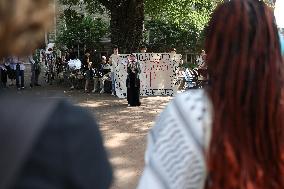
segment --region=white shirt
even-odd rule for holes
[[[115,55],[116,54],[112,54],[110,57],[111,63],[112,64],[111,68],[111,72],[114,72],[116,66],[117,66],[120,56],[119,54]]]

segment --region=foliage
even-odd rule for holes
[[[204,29],[206,26],[215,7],[225,0],[144,0],[145,8],[145,13],[148,18],[145,22],[145,30],[144,32],[149,34],[149,48],[155,51],[164,51],[172,47],[174,47],[181,51],[188,49],[194,52],[199,51],[202,47],[204,36]],[[80,43],[90,43],[91,39],[98,40],[93,36],[101,36],[102,32],[94,32],[94,30],[89,28],[95,28],[102,23],[98,21],[97,25],[88,20],[84,19],[84,22],[77,19],[73,12],[65,14],[67,29],[60,37],[72,44],[76,43],[80,36]],[[60,0],[61,3],[69,6],[69,12],[73,6],[83,5],[86,11],[93,14],[94,12],[101,13],[109,10],[111,16],[117,16],[117,9],[124,7],[128,10],[118,10],[120,13],[129,12],[126,5],[131,2],[128,0],[118,0],[114,1],[108,0]],[[121,15],[121,19],[111,17],[113,21],[111,24],[112,40],[122,47],[130,44],[126,42],[132,39],[126,40],[119,40],[123,34],[129,33],[130,37],[132,31],[124,24],[119,24],[120,20],[124,19],[124,23],[130,23],[125,16]],[[266,3],[273,7],[274,1],[268,0],[262,0]],[[133,25],[129,28],[137,27]],[[101,27],[105,30],[104,26]]]
[[[146,12],[150,19],[149,24],[146,24],[146,29],[150,31],[150,46],[154,46],[173,47],[177,48],[178,50],[189,49],[192,51],[197,51],[201,48],[203,39],[203,31],[207,24],[210,18],[210,16],[219,1],[205,0],[154,0],[156,1],[149,0],[145,0],[145,8]]]
[[[148,48],[152,50],[153,51],[162,52],[169,51],[170,48],[174,47],[180,49],[193,49],[196,47],[193,45],[197,44],[197,40],[198,30],[191,25],[187,26],[179,27],[181,26],[175,23],[170,23],[165,21],[159,20],[152,20],[150,21],[146,21],[145,24],[145,28],[150,31],[149,34],[149,41]]]
[[[148,16],[148,20],[145,25],[149,33],[149,46],[157,51],[163,51],[172,47],[174,47],[181,51],[185,49],[191,50],[191,52],[197,52],[202,49],[203,43],[205,36],[205,29],[213,11],[219,3],[221,3],[225,0],[154,0],[145,0],[145,11]],[[267,4],[272,7],[274,6],[274,1],[268,0],[262,0]]]
[[[60,0],[61,3],[68,6],[70,9],[75,7],[79,5],[83,7],[84,13],[88,12],[89,14],[107,12],[111,16],[110,27],[111,35],[110,35],[112,43],[117,45],[120,47],[120,51],[125,52],[134,52],[138,50],[143,38],[143,32],[144,10],[144,0],[117,0],[113,1],[109,0]]]
[[[75,45],[83,45],[87,48],[91,49],[99,46],[100,40],[103,37],[107,34],[108,30],[108,25],[100,19],[94,19],[89,16],[85,16],[71,9],[66,9],[64,12],[63,17],[64,22],[65,20],[65,26],[62,27],[58,36],[57,41],[61,46],[66,46],[70,48],[71,47]]]

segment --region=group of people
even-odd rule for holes
[[[31,64],[31,74],[30,87],[39,86],[40,86],[38,79],[39,79],[39,75],[41,70],[40,62],[35,53],[35,55],[23,58],[13,57],[3,58],[1,63],[0,66],[0,73],[1,77],[0,83],[2,88],[6,88],[9,86],[7,85],[11,86],[15,85],[15,80],[16,82],[16,86],[18,90],[22,90],[25,89],[25,68],[26,68],[25,64]],[[10,79],[10,83],[8,84],[8,79]]]
[[[29,72],[30,80],[29,87],[32,88],[37,86],[41,86],[39,79],[40,74],[44,65],[45,71],[44,77],[47,79],[45,81],[51,85],[54,79],[55,75],[55,71],[59,64],[60,60],[57,56],[53,48],[48,47],[47,49],[36,49],[32,54],[32,55],[20,57],[13,56],[7,57],[2,59],[2,63],[0,66],[0,70],[1,78],[0,83],[2,88],[7,88],[10,86],[14,86],[16,80],[16,86],[18,90],[24,90],[26,86],[25,83],[26,65],[30,66],[30,74]],[[7,83],[9,78],[11,83],[7,84]]]
[[[91,92],[95,93],[98,92],[103,93],[108,92],[115,96],[115,77],[114,79],[115,71],[115,66],[119,58],[119,54],[118,47],[114,46],[113,50],[113,54],[112,54],[107,61],[107,56],[102,56],[99,63],[92,62],[91,57],[89,50],[86,50],[82,63],[81,69],[85,76],[85,92],[87,93]],[[140,96],[140,82],[139,75],[141,72],[140,65],[135,55],[131,54],[128,58],[127,67],[127,78],[126,82],[127,92],[127,96],[128,106],[140,106],[141,104],[139,96]],[[93,86],[93,90],[91,90],[90,82],[93,81],[94,85]],[[141,52],[146,52],[146,47],[143,47]]]
[[[158,118],[154,127],[150,130],[145,157],[145,167],[137,189],[181,189],[185,188],[202,189],[284,189],[284,117],[283,91],[284,87],[284,64],[280,41],[272,10],[263,1],[255,0],[229,0],[219,5],[214,12],[208,26],[205,41],[206,59],[210,80],[208,88],[188,91],[177,96],[166,108]],[[41,117],[47,115],[45,119],[38,122],[45,126],[34,139],[34,144],[29,147],[25,157],[19,150],[15,150],[26,161],[17,161],[17,156],[6,157],[6,153],[30,143],[6,136],[9,132],[19,137],[29,133],[18,131],[25,131],[34,124],[21,125],[18,120],[31,121],[27,117],[21,119],[22,113],[26,111],[25,107],[18,108],[11,112],[0,109],[1,128],[8,132],[2,132],[0,147],[3,167],[0,171],[5,171],[2,175],[0,184],[14,188],[34,189],[39,188],[71,188],[88,189],[93,188],[110,189],[112,180],[112,173],[99,131],[97,124],[87,112],[63,102],[58,103],[53,107],[53,111],[43,114],[42,110],[50,105],[49,101],[43,106],[36,106],[35,101],[28,101],[27,105],[39,108]],[[128,86],[138,87],[137,78],[139,71],[139,65],[135,60],[135,56],[130,56],[128,66]],[[15,99],[0,101],[9,110],[18,103]],[[20,126],[16,130],[12,122],[16,122]],[[18,119],[8,119],[16,113]],[[8,11],[12,14],[18,11]],[[8,175],[4,173],[18,173]]]

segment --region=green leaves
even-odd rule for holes
[[[150,41],[151,45],[158,46],[166,46],[170,47],[173,46],[180,49],[190,49],[193,51],[200,49],[200,44],[203,38],[203,31],[207,24],[210,18],[212,12],[216,6],[221,0],[211,1],[213,0],[149,0],[145,0],[146,13],[149,15],[151,21],[148,21],[146,27],[150,32]],[[156,42],[160,45],[155,45]]]
[[[108,33],[109,28],[107,24],[100,18],[94,19],[92,17],[88,16],[85,17],[84,15],[80,14],[74,10],[70,9],[66,9],[63,15],[63,19],[65,23],[60,29],[59,35],[57,38],[57,42],[60,46],[64,46],[71,47],[79,44],[91,49],[92,48],[98,47],[101,39],[103,37]]]

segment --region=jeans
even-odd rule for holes
[[[17,88],[24,87],[24,70],[18,70],[17,68],[16,73],[16,84]],[[21,84],[20,86],[20,81],[19,77],[21,77]]]

